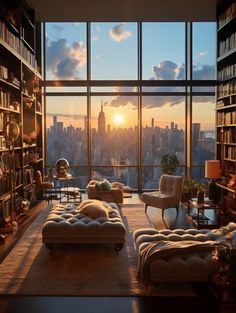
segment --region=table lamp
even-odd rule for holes
[[[216,179],[219,179],[221,176],[220,165],[220,161],[218,160],[208,160],[206,161],[205,162],[205,176],[206,178],[210,178],[211,180],[208,184],[208,198],[214,202],[215,202],[216,198],[217,198],[216,183]]]

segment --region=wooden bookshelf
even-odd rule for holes
[[[227,186],[232,176],[236,174],[236,1],[232,0],[222,0],[217,2],[217,77],[218,83],[217,90],[216,113],[217,136],[216,140],[217,150],[217,158],[221,160],[222,174],[224,183],[218,185],[222,192],[222,204],[226,213],[229,213],[232,218],[236,218],[236,209],[235,188],[228,188]]]
[[[32,203],[35,199],[35,176],[36,170],[43,170],[43,144],[42,140],[43,122],[43,111],[41,90],[40,86],[41,76],[40,70],[41,46],[40,35],[35,33],[41,30],[35,23],[34,10],[23,0],[16,0],[6,1],[0,0],[0,107],[0,227],[2,231],[7,220],[11,219],[15,224],[19,224],[22,216],[28,215],[26,211],[22,212],[21,203],[22,200],[28,200]],[[19,136],[13,143],[6,140],[4,132],[4,127],[10,118],[19,126]]]

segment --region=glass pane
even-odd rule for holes
[[[86,31],[86,23],[71,23],[65,22],[63,23],[46,23],[46,53],[45,57],[46,61],[46,80],[83,80],[87,78],[87,54]]]
[[[88,168],[84,166],[82,167],[71,165],[70,164],[69,172],[72,176],[72,178],[67,181],[66,182],[66,186],[71,187],[78,187],[82,189],[85,189],[87,185],[88,181]],[[54,166],[50,166],[46,167],[46,175],[50,175],[52,173],[56,173],[56,167]],[[53,179],[54,184],[56,188],[60,188],[60,184],[59,180]]]
[[[64,87],[59,86],[55,87],[46,87],[46,92],[57,93],[62,92],[66,93],[65,92],[69,93],[82,92],[80,93],[85,92],[87,91],[87,88],[85,87]]]
[[[48,166],[54,166],[57,159],[64,158],[68,160],[71,166],[83,165],[87,165],[87,102],[86,97],[75,97],[72,96],[68,97],[46,97],[46,106],[47,110],[46,115],[46,126],[47,130],[46,135],[46,158]]]
[[[211,86],[207,86],[201,87],[203,86],[199,86],[197,87],[193,87],[192,90],[194,92],[199,92],[197,93],[206,92],[214,92],[215,94],[216,88],[217,87]]]
[[[142,189],[147,190],[157,190],[159,186],[159,183],[160,177],[162,173],[161,168],[157,166],[158,167],[147,167],[145,166],[142,171]],[[177,176],[178,175],[184,176],[185,175],[183,167],[177,167],[176,172]]]
[[[185,161],[184,149],[185,127],[185,98],[177,96],[146,96],[142,98],[142,162],[145,164],[160,165],[162,156],[168,154],[174,155],[178,158],[179,164],[184,165]]]
[[[137,23],[120,23],[91,23],[91,56],[92,80],[132,80],[137,79]]]
[[[133,188],[133,189],[137,189],[138,187],[138,182],[137,184],[138,177],[138,173],[137,168],[133,167],[94,167],[93,166],[91,175],[92,179],[98,180],[102,180],[104,178],[108,179],[111,182],[120,182]]]
[[[156,23],[142,23],[142,75],[144,80],[154,79],[155,80],[166,80],[185,79],[185,23],[180,22],[176,23],[171,23],[160,22]]]
[[[185,92],[186,88],[187,87],[183,87],[167,86],[159,86],[153,87],[155,86],[148,87],[144,86],[146,87],[142,87],[142,92],[165,92],[172,93]]]
[[[91,92],[112,92],[117,93],[128,92],[132,93],[134,92],[138,92],[138,87],[134,87],[118,86],[110,87],[104,86],[102,87],[91,87]]]
[[[216,79],[216,22],[197,22],[193,24],[193,79],[200,80],[209,80]]]
[[[193,165],[201,166],[204,168],[194,168],[194,175],[195,179],[202,179],[204,175],[205,160],[210,160],[215,158],[215,97],[203,97],[199,96],[197,97],[193,97],[192,112],[192,161]],[[206,118],[204,119],[204,115]]]
[[[91,148],[92,164],[95,165],[137,165],[138,138],[138,107],[137,105],[138,101],[137,97],[128,96],[130,97],[118,96],[120,97],[92,97],[91,106],[91,140],[92,144]]]

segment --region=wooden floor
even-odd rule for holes
[[[45,297],[41,296],[37,297],[33,296],[0,296],[0,313],[69,313],[73,312],[82,313],[96,313],[94,312],[111,313],[163,313],[181,311],[181,313],[193,313],[197,312],[218,313],[231,313],[236,312],[236,307],[231,305],[219,305],[216,299],[207,286],[201,284],[195,286],[198,297],[105,297]],[[186,208],[181,207],[177,216],[175,209],[171,209],[165,210],[164,222],[161,217],[161,210],[148,207],[147,213],[154,227],[158,229],[169,227],[170,229],[179,228],[189,228],[190,226],[186,219]],[[0,245],[0,263],[11,250],[28,227],[45,206],[47,202],[43,201],[37,205],[29,219],[24,222],[13,234],[9,234],[6,239],[4,244]],[[141,204],[142,202],[138,194],[133,194],[131,198],[124,199],[124,203],[131,204]],[[83,200],[87,196],[83,194]]]

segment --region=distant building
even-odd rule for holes
[[[106,124],[105,113],[103,111],[103,105],[101,105],[101,110],[98,117],[98,134],[102,136],[105,134],[106,130]]]

